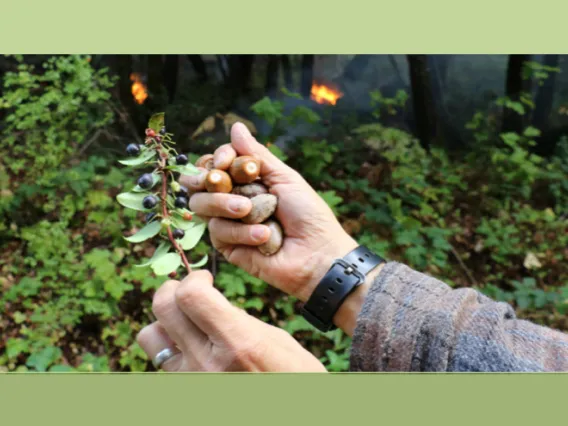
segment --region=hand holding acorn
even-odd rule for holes
[[[204,174],[204,179],[201,191],[205,190],[210,193],[232,194],[247,197],[250,201],[252,206],[248,214],[240,219],[243,223],[251,225],[262,224],[267,226],[270,231],[270,238],[258,247],[259,251],[266,256],[275,254],[283,244],[283,237],[282,228],[273,216],[277,208],[278,198],[274,195],[269,193],[269,189],[262,182],[260,177],[261,161],[255,157],[246,155],[238,156],[232,152],[221,152],[217,155],[222,159],[216,162],[213,154],[207,154],[199,158],[195,163],[196,167],[200,167],[207,170]]]

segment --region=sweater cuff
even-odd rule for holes
[[[354,332],[350,358],[350,371],[412,371],[418,367],[412,364],[423,361],[416,359],[417,342],[425,312],[450,289],[447,285],[427,275],[413,270],[405,265],[395,262],[389,262],[383,268],[371,286],[358,316],[356,328]],[[447,358],[444,354],[436,354],[437,360]]]

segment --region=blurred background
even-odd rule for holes
[[[129,190],[137,176],[118,163],[130,142],[142,142],[148,118],[155,112],[165,112],[168,132],[172,132],[180,150],[195,158],[229,141],[228,130],[235,121],[242,121],[272,152],[300,172],[331,207],[347,232],[377,253],[430,274],[455,287],[473,287],[495,299],[512,303],[521,318],[568,331],[568,57],[561,55],[127,55],[61,56],[0,56],[0,371],[152,371],[151,365],[135,341],[136,333],[152,320],[151,298],[165,278],[153,276],[151,270],[132,266],[154,253],[152,242],[134,245],[122,239],[142,224],[141,215],[121,207],[114,198],[125,188]],[[217,285],[232,302],[265,321],[288,330],[334,372],[348,369],[350,340],[340,330],[322,334],[296,314],[299,303],[223,261],[206,238],[190,253],[194,261],[206,254]]]

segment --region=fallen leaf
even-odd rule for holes
[[[213,131],[215,128],[215,116],[209,116],[200,124],[196,131],[192,134],[191,138],[194,139],[198,136],[204,133]]]
[[[542,267],[542,265],[534,253],[528,252],[524,260],[523,265],[526,269],[537,269],[541,267]]]

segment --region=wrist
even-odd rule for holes
[[[382,263],[370,272],[367,275],[364,283],[357,287],[345,300],[339,308],[333,319],[334,324],[345,332],[348,336],[352,337],[357,323],[357,319],[361,310],[365,298],[375,279],[379,274],[386,263]]]
[[[317,251],[310,257],[306,263],[310,267],[309,271],[306,275],[307,278],[304,284],[295,296],[302,302],[307,302],[313,292],[332,265],[335,260],[342,258],[351,251],[358,247],[358,243],[348,235],[346,233],[340,244],[326,245],[323,250]]]
[[[333,323],[351,337],[352,336],[356,326],[357,319],[368,291],[386,263],[381,263],[365,275],[365,281],[354,289],[345,299],[339,307],[333,318]],[[306,302],[309,300],[312,294],[335,261],[344,257],[359,246],[356,241],[347,235],[342,244],[336,246],[332,249],[325,252],[317,253],[312,256],[307,263],[311,265],[312,271],[309,278],[297,296],[301,301]]]

